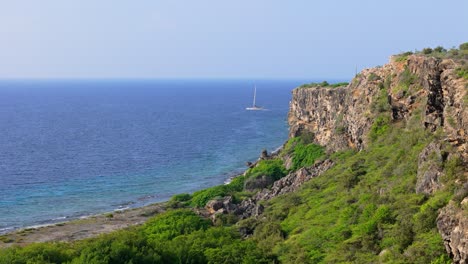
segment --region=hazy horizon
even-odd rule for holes
[[[0,79],[256,79],[293,79],[324,80],[329,79],[350,80],[357,70],[385,64],[392,54],[441,45],[449,49],[466,41],[466,33],[468,1],[450,0],[443,2],[417,0],[409,2],[398,0],[390,3],[367,1],[341,2],[336,0],[319,3],[302,0],[287,3],[263,0],[252,2],[243,0],[229,3],[210,0],[184,3],[142,0],[137,3],[133,2],[99,1],[20,0],[3,4],[0,13],[0,36],[4,41],[0,42]]]

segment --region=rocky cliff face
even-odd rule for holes
[[[468,263],[468,213],[467,215],[468,198],[466,198],[460,203],[461,207],[457,205],[453,201],[447,206],[440,211],[437,221],[437,226],[442,237],[447,251],[453,259],[454,263],[464,264]]]
[[[468,81],[455,73],[460,64],[450,59],[440,59],[418,55],[412,55],[407,57],[391,57],[390,62],[382,67],[367,69],[358,74],[347,87],[335,88],[328,87],[298,88],[294,90],[288,118],[290,126],[290,137],[300,136],[306,133],[313,136],[315,143],[325,146],[330,152],[351,148],[359,151],[365,149],[371,140],[373,125],[381,120],[387,120],[403,127],[414,125],[421,126],[435,134],[437,139],[423,149],[419,156],[418,175],[415,191],[429,196],[444,186],[439,179],[444,176],[444,167],[447,161],[456,160],[468,168],[468,112],[466,108],[468,101]],[[455,206],[453,201],[441,210],[437,222],[438,229],[443,238],[447,251],[452,257],[455,263],[467,263],[468,253],[468,216],[466,205]],[[468,181],[468,173],[466,168],[456,184],[461,186]],[[416,124],[408,122],[415,119],[419,120]],[[468,198],[460,198],[466,203]]]
[[[446,136],[444,140],[449,141],[463,156],[467,160],[468,113],[466,109],[467,93],[466,80],[458,77],[455,71],[457,63],[448,59],[444,60],[428,57],[412,55],[404,59],[392,57],[389,63],[381,67],[364,70],[354,78],[348,87],[336,88],[325,87],[309,88],[298,88],[294,90],[288,118],[291,138],[306,133],[313,133],[316,143],[325,146],[332,151],[350,148],[360,150],[366,147],[369,141],[368,133],[377,116],[387,110],[391,110],[391,120],[406,120],[410,115],[421,114],[422,118],[421,124],[432,131],[441,128]],[[423,106],[423,113],[416,112]]]

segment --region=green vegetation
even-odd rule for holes
[[[105,235],[95,238],[73,243],[47,243],[33,244],[23,248],[15,247],[4,250],[0,253],[0,263],[24,264],[29,263],[70,263],[74,264],[113,263],[231,263],[271,263],[272,259],[266,256],[261,252],[253,241],[241,239],[240,234],[233,227],[213,227],[209,221],[201,218],[190,210],[173,210],[155,217],[142,226]]]
[[[388,96],[386,91],[385,89],[381,89],[379,92],[378,96],[375,98],[373,100],[371,104],[371,111],[376,114],[381,113],[383,113],[389,111],[391,107],[388,100]]]
[[[256,224],[257,228],[263,225],[279,225],[284,238],[270,247],[269,254],[276,254],[282,263],[377,263],[381,261],[388,263],[429,263],[436,259],[448,261],[441,238],[437,231],[435,224],[438,209],[445,205],[451,196],[450,191],[445,190],[429,198],[422,194],[416,194],[414,190],[415,186],[418,154],[433,138],[430,134],[421,129],[404,130],[379,119],[376,124],[374,141],[367,150],[356,153],[350,151],[335,153],[332,157],[337,165],[320,177],[311,179],[300,192],[286,195],[269,202],[264,216],[266,220],[259,220]],[[277,238],[277,231],[272,230],[271,236]]]
[[[398,55],[396,55],[396,57],[395,61],[400,62],[406,62],[408,58],[408,56],[412,55],[414,53],[410,51],[409,51]]]
[[[428,55],[426,54],[430,54],[434,51],[430,48],[424,48],[422,51],[422,53]]]
[[[370,139],[373,141],[375,140],[382,135],[388,130],[389,126],[390,118],[387,116],[381,116],[377,117],[372,126],[369,134]]]
[[[265,211],[261,218],[250,218],[240,221],[234,216],[224,215],[214,224],[193,212],[191,207],[202,207],[211,199],[228,195],[238,196],[243,193],[245,180],[265,175],[278,179],[287,173],[280,159],[262,160],[244,176],[235,177],[230,184],[217,186],[190,194],[178,194],[169,201],[185,208],[171,209],[152,218],[144,225],[73,243],[42,243],[0,250],[0,263],[70,263],[74,264],[89,263],[381,263],[450,263],[441,238],[436,228],[435,221],[439,209],[447,204],[455,192],[462,199],[466,194],[456,192],[457,188],[453,183],[463,174],[463,165],[457,157],[450,158],[441,164],[445,171],[443,182],[446,187],[432,196],[414,193],[419,152],[436,137],[414,124],[419,123],[419,114],[410,118],[404,129],[402,123],[391,123],[387,110],[378,113],[369,135],[371,142],[366,150],[355,152],[351,150],[334,153],[330,157],[337,164],[321,176],[310,180],[299,191],[277,197],[265,203]],[[312,135],[305,134],[288,141],[281,155],[292,155],[292,170],[311,165],[325,155],[322,147],[312,144]],[[248,233],[249,237],[242,237],[239,230]]]
[[[337,165],[320,177],[312,179],[298,192],[279,197],[267,203],[264,218],[244,220],[234,225],[213,226],[209,221],[198,216],[189,209],[170,210],[151,219],[145,225],[74,243],[43,243],[5,249],[0,252],[0,263],[212,263],[339,263],[343,262],[366,263],[386,262],[391,263],[432,263],[444,263],[448,261],[441,238],[436,229],[434,220],[438,209],[445,205],[451,196],[450,192],[442,191],[430,198],[414,192],[418,155],[424,146],[432,140],[432,136],[421,129],[405,131],[381,118],[376,120],[372,129],[373,142],[367,150],[359,152],[348,151],[336,153],[331,156]],[[238,176],[231,184],[214,187],[196,193],[192,196],[185,194],[174,196],[172,200],[180,202],[192,201],[193,205],[202,206],[213,194],[221,196],[233,190],[241,190],[243,178]],[[323,155],[323,150],[316,145],[303,143],[298,137],[288,142],[289,148],[296,155],[295,168],[313,163],[313,157],[317,158]],[[248,177],[268,173],[280,178],[285,172],[277,160],[266,160],[247,173]],[[241,238],[238,228],[247,228],[254,231],[249,238]],[[454,162],[446,166],[448,170],[457,171],[461,165]]]
[[[245,184],[250,180],[264,176],[269,178],[271,182],[276,181],[287,174],[285,167],[280,159],[272,159],[270,160],[262,160],[253,168],[248,170],[245,176],[237,176],[228,184],[216,186],[195,192],[192,196],[185,194],[182,197],[176,196],[171,199],[171,203],[175,203],[175,201],[183,199],[183,206],[188,204],[194,207],[204,207],[208,201],[226,196],[233,196],[237,202],[240,198],[245,197],[245,193],[243,193]]]
[[[464,51],[468,51],[468,42],[464,42],[466,43],[463,43],[459,45],[459,49]]]
[[[247,176],[244,186],[244,191],[251,191],[256,189],[260,189],[267,188],[271,187],[274,182],[287,174],[287,171],[283,164],[283,161],[279,159],[274,159],[272,160],[262,160],[253,168],[246,172],[246,178]],[[240,194],[240,196],[249,196],[244,194]]]
[[[417,78],[417,76],[411,73],[407,66],[404,70],[398,77],[398,85],[397,85],[392,88],[392,93],[402,92],[404,96],[405,95],[407,94],[410,89],[410,86],[416,82]]]
[[[190,203],[191,206],[198,207],[204,207],[208,201],[216,198],[223,197],[229,195],[233,195],[238,192],[242,191],[244,186],[245,176],[238,176],[232,180],[229,184],[216,186],[195,192],[192,196]]]
[[[270,160],[261,160],[257,165],[257,166],[251,169],[247,172],[246,177],[250,178],[254,178],[259,176],[266,175],[271,177],[275,180],[277,180],[281,178],[287,174],[287,172],[283,164],[282,160],[278,159],[274,159]]]
[[[447,50],[441,46],[437,46],[433,51],[438,53],[442,53],[447,52]]]
[[[380,77],[374,73],[371,73],[368,77],[368,81],[375,81],[380,80]]]
[[[327,87],[334,88],[346,86],[350,83],[346,82],[340,82],[338,83],[330,84],[326,81],[324,81],[320,83],[309,83],[301,85],[299,88],[305,88],[322,87]]]
[[[329,85],[330,87],[335,88],[344,86],[348,86],[350,84],[347,82],[340,82],[338,83],[337,83]]]
[[[295,138],[291,140],[291,144],[295,144],[292,150],[292,162],[291,171],[294,171],[302,167],[310,166],[314,164],[316,160],[324,156],[324,148],[321,146],[312,143],[308,144],[299,138]]]
[[[396,86],[406,93],[412,89],[417,78],[406,68],[401,75],[387,76],[384,81],[376,76],[367,77],[372,81],[378,81],[380,89],[375,97],[371,99],[371,112],[368,117],[375,118],[368,135],[368,147],[358,152],[350,150],[327,154],[324,148],[313,143],[314,135],[305,133],[288,141],[278,157],[261,160],[243,175],[236,177],[228,184],[211,187],[191,194],[180,194],[173,196],[167,204],[168,210],[151,218],[143,225],[72,243],[39,243],[21,247],[16,246],[0,250],[0,263],[17,264],[40,263],[98,264],[112,263],[332,263],[450,263],[436,225],[438,210],[446,205],[451,199],[459,204],[468,194],[467,188],[461,188],[457,182],[463,182],[464,165],[459,157],[451,154],[437,164],[445,170],[441,180],[444,187],[432,195],[415,193],[419,155],[424,148],[439,136],[422,129],[421,122],[422,105],[403,121],[391,121],[387,90]],[[265,208],[261,217],[239,220],[237,216],[230,214],[219,215],[214,223],[198,215],[210,200],[231,196],[235,204],[253,195],[245,185],[258,180],[268,179],[266,188],[270,187],[272,181],[282,178],[289,172],[312,165],[325,157],[333,160],[336,165],[318,177],[313,178],[296,191],[261,203]],[[341,126],[343,115],[336,116],[336,132],[347,129]],[[431,51],[431,55],[451,52],[437,46]],[[466,68],[458,68],[456,73],[462,78],[466,78]],[[459,53],[468,50],[468,43],[460,45]],[[0,241],[7,243],[14,242],[0,235]],[[289,171],[285,168],[283,159],[290,161]],[[323,82],[312,87],[333,85]],[[409,56],[406,52],[398,59]]]
[[[456,69],[456,73],[458,77],[466,79],[468,79],[468,65],[464,65],[464,67],[458,68]]]
[[[442,46],[438,46],[434,48],[427,47],[420,51],[413,52],[409,51],[398,55],[395,60],[398,62],[406,62],[408,56],[413,54],[430,56],[438,58],[447,58],[459,60],[464,61],[468,61],[468,42],[459,45],[458,49],[454,47],[448,50]]]
[[[444,206],[452,196],[452,189],[445,189],[430,197],[414,193],[418,155],[425,146],[433,140],[433,136],[421,128],[401,129],[398,124],[390,124],[383,114],[374,122],[371,131],[372,142],[368,149],[358,152],[348,151],[335,153],[331,157],[337,165],[321,176],[310,180],[300,191],[275,198],[265,204],[266,210],[262,218],[242,220],[236,224],[232,222],[215,226],[188,209],[169,210],[152,218],[145,225],[74,243],[43,243],[30,245],[22,248],[14,247],[0,251],[0,263],[214,263],[375,263],[379,262],[398,263],[445,263],[450,260],[446,255],[441,238],[434,224],[438,209]],[[186,203],[196,206],[202,206],[211,198],[242,190],[244,175],[234,179],[230,184],[213,187],[193,194],[181,194],[173,197],[172,201]],[[293,155],[294,169],[311,164],[323,155],[323,148],[309,143],[306,137],[290,139],[284,150]],[[255,168],[249,170],[245,177],[255,177],[266,173],[278,179],[286,173],[278,159],[261,161]],[[447,176],[443,181],[450,182],[460,174],[462,164],[453,159],[444,164]],[[246,238],[241,237],[238,229],[251,230],[251,235]]]

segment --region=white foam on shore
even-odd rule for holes
[[[0,234],[5,234],[10,232],[11,231],[15,230],[15,228],[13,227],[7,227],[5,228],[0,228]]]
[[[128,210],[126,209],[130,209],[130,207],[126,206],[128,207],[118,208],[113,210],[116,212],[119,211],[117,212]]]

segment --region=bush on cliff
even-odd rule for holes
[[[244,186],[245,176],[238,176],[233,179],[229,184],[221,185],[216,186],[201,190],[193,193],[192,198],[190,204],[195,207],[204,207],[207,202],[215,198],[223,197],[228,195],[232,195],[243,190]]]
[[[342,82],[331,84],[326,81],[325,81],[318,83],[314,82],[301,85],[299,88],[305,88],[322,87],[328,87],[335,88],[339,87],[346,86],[350,83],[346,82]]]
[[[467,42],[460,44],[459,47],[460,50],[468,50],[468,42]]]
[[[271,177],[276,181],[277,180],[283,177],[287,174],[287,172],[285,168],[281,159],[274,159],[270,160],[262,160],[253,168],[248,171],[246,175],[247,178],[253,178],[264,175]]]
[[[270,187],[273,183],[286,175],[287,171],[283,164],[283,161],[280,159],[274,159],[270,160],[263,160],[259,161],[257,165],[253,168],[247,171],[246,178],[244,186],[244,190],[248,191],[252,191],[256,189],[261,189]]]
[[[309,166],[313,165],[316,161],[325,155],[325,152],[323,147],[319,145],[312,143],[314,140],[313,134],[305,133],[300,136],[289,139],[281,153],[282,156],[288,155],[292,157],[292,166],[290,167],[290,171],[294,171],[300,168]]]
[[[422,51],[422,53],[428,55],[426,54],[431,54],[433,51],[433,49],[431,48],[424,48]]]
[[[291,168],[292,171],[296,170],[302,167],[312,166],[315,162],[317,160],[324,155],[324,148],[318,145],[314,144],[304,144],[300,141],[294,148],[292,162],[293,162],[293,166]]]

